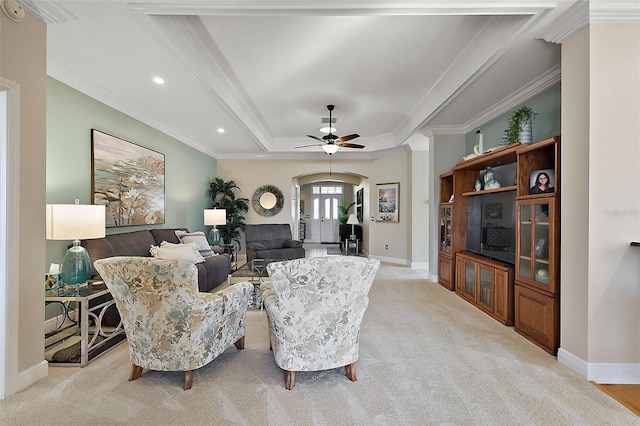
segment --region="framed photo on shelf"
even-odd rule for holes
[[[106,217],[106,227],[112,227],[159,224],[165,223],[165,155],[94,129],[91,132],[92,149],[91,153],[92,159],[91,168],[93,205],[105,205]]]
[[[529,194],[553,193],[555,185],[555,176],[554,169],[542,169],[531,172],[530,177],[530,186]]]
[[[378,222],[399,222],[399,183],[385,183],[376,185],[377,209],[375,219]]]

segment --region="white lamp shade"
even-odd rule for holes
[[[337,152],[340,147],[339,145],[335,144],[324,144],[323,146],[322,144],[322,149],[328,154],[332,154],[336,152]]]
[[[359,222],[356,215],[352,213],[353,214],[350,214],[346,223],[352,225],[359,224]]]
[[[73,240],[101,238],[106,236],[106,229],[105,206],[101,205],[54,204],[46,204],[46,238],[52,240]]]
[[[205,209],[204,212],[204,225],[226,225],[226,209]]]

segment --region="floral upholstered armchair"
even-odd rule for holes
[[[331,256],[325,257],[299,259],[270,263],[267,267],[271,282],[262,283],[261,293],[269,324],[271,345],[277,365],[286,371],[285,387],[289,390],[293,388],[297,371],[314,371],[345,367],[347,377],[352,381],[356,380],[355,364],[359,356],[359,330],[369,300],[368,293],[380,264],[378,260],[359,257]]]
[[[163,371],[184,371],[184,389],[189,390],[192,385],[193,370],[208,364],[233,343],[239,349],[244,349],[246,310],[253,285],[249,283],[240,283],[214,293],[198,293],[198,270],[193,263],[174,260],[165,260],[146,257],[113,257],[97,260],[94,264],[110,291],[122,318],[128,342],[132,369],[129,381],[139,379],[144,368]]]

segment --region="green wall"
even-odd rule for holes
[[[91,129],[93,128],[161,153],[165,155],[165,224],[159,225],[107,228],[107,234],[155,228],[187,227],[190,231],[204,230],[203,219],[203,210],[208,207],[207,185],[217,175],[217,160],[94,99],[52,78],[47,78],[46,203],[71,204],[78,198],[81,204],[91,204]],[[51,263],[61,263],[69,241],[47,241],[45,273]]]
[[[480,126],[483,133],[483,145],[485,150],[497,146],[501,140],[504,130],[508,128],[508,119],[512,112],[524,105],[531,107],[534,112],[538,114],[533,121],[532,129],[534,142],[546,139],[561,134],[561,89],[560,82],[523,103],[515,107],[507,113]],[[475,130],[465,135],[465,152],[468,154],[473,152],[473,147],[479,142]]]

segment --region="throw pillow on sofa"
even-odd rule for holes
[[[152,245],[149,250],[152,256],[156,258],[162,259],[179,260],[194,263],[200,263],[205,261],[204,257],[201,256],[196,243],[178,244],[168,243],[164,240],[159,247]]]
[[[207,257],[211,256],[216,255],[211,248],[203,231],[194,232],[189,232],[177,230],[175,233],[179,240],[184,244],[190,243],[194,243],[197,245],[199,252],[203,257]]]

